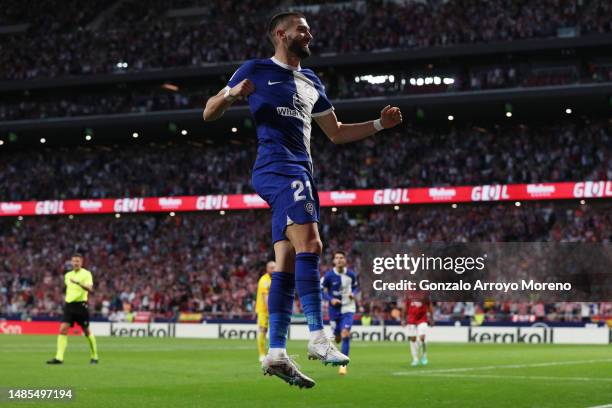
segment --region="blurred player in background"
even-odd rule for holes
[[[334,267],[326,272],[321,281],[324,298],[329,302],[329,315],[330,325],[334,334],[336,343],[342,342],[341,351],[344,355],[349,356],[351,330],[353,322],[353,317],[356,310],[356,306],[355,297],[359,290],[358,280],[354,271],[346,267],[347,261],[345,252],[341,251],[335,251],[333,261]],[[346,375],[347,371],[346,366],[340,366],[339,370],[339,374]]]
[[[264,360],[266,353],[266,338],[269,325],[268,302],[268,298],[272,272],[276,269],[276,265],[274,261],[269,261],[266,265],[266,271],[259,279],[258,284],[256,302],[257,323],[258,327],[257,342],[260,364]]]
[[[252,182],[255,190],[270,206],[272,213],[272,234],[277,270],[272,275],[268,304],[270,325],[270,348],[262,364],[264,374],[275,375],[292,385],[309,388],[315,385],[314,381],[302,373],[286,351],[286,343],[295,291],[298,295],[309,327],[308,358],[321,360],[324,364],[347,365],[350,359],[338,350],[323,331],[322,305],[319,267],[322,244],[318,231],[319,213],[319,199],[313,176],[313,166],[310,148],[312,117],[334,144],[341,144],[357,141],[373,135],[384,128],[391,128],[401,123],[402,117],[398,107],[385,106],[379,119],[361,123],[345,124],[338,121],[321,81],[312,70],[300,67],[301,60],[311,55],[309,45],[313,37],[304,15],[297,12],[283,12],[272,17],[268,26],[268,36],[274,47],[275,52],[272,58],[246,61],[231,77],[226,87],[207,101],[203,114],[204,120],[217,120],[238,98],[248,98],[249,106],[257,127],[258,153],[253,169]]]
[[[433,308],[428,293],[424,291],[412,291],[408,293],[405,303],[403,315],[406,319],[412,359],[411,367],[418,366],[419,362],[423,365],[428,365],[426,336],[428,327],[434,324],[433,313]]]
[[[66,287],[65,303],[63,320],[60,326],[60,333],[57,340],[57,349],[55,358],[47,361],[47,364],[62,364],[64,359],[64,355],[68,340],[68,329],[76,323],[81,327],[90,347],[90,364],[98,364],[98,359],[96,339],[90,331],[89,327],[88,294],[93,290],[93,280],[91,272],[82,267],[83,263],[83,258],[81,254],[74,254],[71,259],[72,270],[66,273],[64,277],[64,283]]]

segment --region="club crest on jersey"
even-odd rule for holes
[[[294,109],[287,107],[277,107],[276,109],[278,114],[282,116],[286,116],[299,118],[304,120],[308,120],[308,117],[312,107],[316,101],[316,90],[310,88],[306,88],[303,95],[301,95],[298,93],[294,93],[292,97],[292,102]]]
[[[292,109],[288,107],[277,107],[276,109],[278,114],[282,116],[295,117],[303,120],[307,120],[307,115],[306,106],[299,98],[298,94],[293,94],[293,105],[295,109]]]
[[[306,104],[305,102],[301,100],[300,96],[296,93],[297,94],[293,94],[293,106],[294,106],[296,110],[304,112],[306,112]]]
[[[305,211],[312,215],[313,215],[314,211],[314,206],[312,202],[308,202],[304,204],[305,208]]]

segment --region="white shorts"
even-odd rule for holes
[[[428,323],[424,322],[422,322],[417,325],[413,324],[408,324],[407,329],[407,336],[410,337],[414,337],[418,336],[425,335],[428,328]]]

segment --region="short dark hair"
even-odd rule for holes
[[[340,254],[344,256],[345,257],[346,257],[346,253],[342,250],[335,250],[333,253],[334,258],[337,254]]]
[[[274,31],[279,25],[285,22],[292,17],[302,18],[306,18],[304,14],[300,12],[294,11],[286,11],[275,14],[271,18],[268,25],[267,35],[270,42],[275,46],[274,37],[275,39]]]
[[[73,253],[72,257],[74,258],[75,257],[83,258],[83,255],[80,253]]]

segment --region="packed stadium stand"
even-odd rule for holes
[[[441,129],[415,128],[379,136],[350,147],[333,145],[323,134],[312,139],[316,172],[321,190],[364,188],[413,187],[594,180],[612,179],[612,123],[601,121],[580,120],[556,125],[492,124],[488,126],[453,126]],[[0,164],[0,186],[10,201],[25,201],[29,199],[53,199],[127,197],[253,193],[248,174],[256,155],[256,146],[252,140],[242,140],[240,144],[210,144],[200,140],[184,138],[180,141],[48,148],[15,152]],[[23,174],[33,171],[40,176],[23,184]],[[116,178],[124,181],[117,185]]]
[[[152,311],[163,319],[176,319],[178,312],[203,312],[205,318],[253,318],[256,283],[270,254],[269,220],[262,222],[258,210],[218,215],[134,216],[115,219],[112,215],[91,217],[2,220],[0,291],[0,304],[6,314],[31,316],[35,315],[60,316],[63,292],[56,282],[66,267],[67,254],[77,251],[85,252],[88,265],[98,281],[91,308],[99,317],[108,318],[113,312],[134,311]],[[457,208],[430,206],[392,210],[357,210],[325,211],[322,232],[325,248],[325,268],[331,267],[332,251],[338,249],[349,251],[349,259],[358,271],[361,267],[359,245],[362,241],[399,243],[540,241],[563,242],[608,242],[612,237],[612,207],[608,204],[580,205],[558,205],[533,203],[518,208],[508,205],[465,205]],[[378,311],[378,319],[389,320],[396,301],[378,296],[372,289],[372,274],[363,273],[360,279],[363,289],[360,310]],[[558,309],[567,305],[549,305],[550,319],[581,320],[579,304],[575,314],[560,314]],[[491,319],[506,319],[499,310],[504,304],[494,304],[487,309]],[[439,313],[451,306],[441,302]]]
[[[262,29],[272,11],[267,2],[258,0],[242,1],[181,2],[155,1],[143,3],[128,0],[113,2],[95,1],[85,11],[76,0],[65,2],[47,2],[47,11],[42,18],[21,1],[8,1],[1,20],[16,27],[12,35],[2,37],[3,54],[0,61],[4,79],[25,79],[160,69],[181,66],[194,66],[266,56],[269,51]],[[610,6],[607,0],[580,2],[572,0],[520,1],[500,0],[490,1],[474,0],[467,2],[435,1],[431,2],[359,1],[335,2],[311,6],[296,4],[293,8],[311,13],[315,41],[311,46],[315,54],[371,52],[377,50],[406,49],[553,37],[566,30],[571,34],[587,35],[612,31],[610,20],[603,17]],[[294,2],[285,2],[285,8]]]

